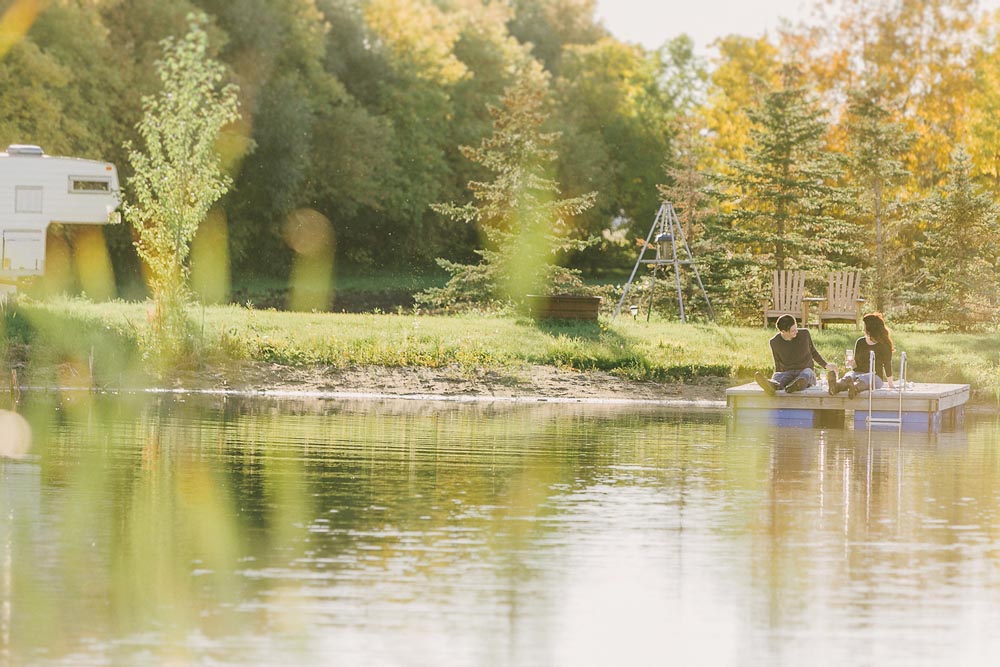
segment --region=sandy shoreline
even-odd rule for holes
[[[336,398],[394,398],[420,400],[538,402],[616,403],[695,404],[710,407],[725,407],[725,388],[731,384],[720,377],[697,384],[676,384],[630,381],[599,371],[582,372],[543,366],[529,366],[512,370],[410,367],[404,368],[367,367],[336,368],[328,367],[290,367],[271,364],[249,363],[223,369],[180,373],[167,390],[262,394],[272,396],[326,396]]]
[[[70,364],[48,369],[35,368],[31,378],[22,370],[16,377],[20,391],[84,391],[175,394],[184,393],[255,396],[371,400],[398,399],[405,400],[463,402],[634,404],[720,409],[725,407],[725,389],[733,383],[723,378],[709,378],[690,384],[626,380],[601,371],[579,371],[539,365],[498,369],[451,366],[441,368],[361,366],[342,368],[326,366],[289,366],[260,362],[232,362],[176,371],[167,381],[149,377],[126,377],[92,384],[85,369]]]
[[[178,372],[168,383],[145,383],[97,386],[97,390],[154,393],[186,393],[320,399],[442,401],[454,403],[484,402],[619,405],[646,405],[698,409],[725,409],[725,390],[742,382],[728,378],[705,378],[690,384],[627,380],[602,371],[579,371],[538,365],[507,369],[469,369],[453,366],[439,368],[358,366],[345,368],[322,366],[295,367],[259,362],[241,362]],[[997,404],[974,398],[967,406],[976,413],[998,413]],[[58,383],[69,389],[90,389],[83,377],[76,377],[82,382]],[[50,390],[54,387],[21,386],[23,390]],[[69,374],[59,373],[60,379],[66,380]]]

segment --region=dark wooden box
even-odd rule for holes
[[[569,295],[527,295],[526,299],[530,314],[537,319],[575,319],[597,321],[601,297]]]

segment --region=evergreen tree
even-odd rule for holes
[[[874,232],[873,283],[874,308],[881,311],[886,309],[890,287],[902,277],[892,268],[900,266],[899,255],[890,253],[888,238],[898,239],[898,234],[887,235],[905,209],[899,196],[902,185],[909,175],[903,164],[904,157],[913,143],[913,135],[894,119],[890,110],[886,107],[883,87],[875,85],[851,92],[845,126],[848,140],[848,177],[858,195],[852,208],[859,221]]]
[[[917,314],[930,321],[940,321],[951,328],[964,329],[994,317],[997,298],[997,250],[1000,239],[997,209],[992,197],[973,182],[971,159],[965,149],[961,147],[954,151],[946,182],[934,194],[928,203],[924,220],[924,239],[917,244],[919,271],[908,296]]]
[[[767,263],[780,270],[800,267],[821,270],[842,264],[849,247],[849,227],[832,213],[847,200],[835,186],[843,171],[839,158],[827,149],[825,141],[828,125],[822,118],[823,112],[811,99],[805,87],[800,84],[798,71],[790,66],[784,66],[782,87],[767,91],[749,112],[752,121],[751,142],[746,158],[732,163],[732,175],[726,178],[732,206],[729,216],[732,227],[731,240],[754,255],[756,263]]]
[[[499,106],[489,108],[493,123],[493,133],[477,147],[461,147],[462,154],[494,175],[490,182],[473,181],[468,184],[475,201],[464,204],[437,204],[434,210],[450,219],[478,225],[487,242],[487,247],[476,251],[483,259],[476,265],[466,265],[439,259],[437,263],[453,275],[444,288],[429,290],[419,296],[419,302],[438,307],[462,307],[509,304],[521,300],[528,292],[554,292],[581,287],[578,273],[559,266],[554,262],[560,253],[586,245],[587,241],[575,241],[569,236],[570,218],[594,205],[596,193],[558,200],[559,184],[549,176],[556,154],[550,147],[557,138],[557,134],[542,132],[542,126],[546,119],[545,106],[549,90],[549,76],[536,61],[528,61],[519,73],[514,84],[506,89]]]

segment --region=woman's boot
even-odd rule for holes
[[[867,389],[867,388],[861,381],[856,379],[852,379],[847,389],[849,398],[854,399],[861,392]]]
[[[832,385],[830,385],[830,394],[833,395],[848,390],[853,382],[850,378],[844,378],[839,380]]]

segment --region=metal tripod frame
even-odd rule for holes
[[[673,266],[681,321],[686,324],[686,318],[680,276],[680,267],[684,265],[691,266],[713,322],[715,321],[715,315],[701,279],[699,272],[671,202],[663,202],[661,205],[640,252],[636,263],[613,314],[612,321],[617,318],[641,264],[653,265],[652,271],[647,322],[651,315],[656,282],[656,273],[661,265]],[[646,251],[652,247],[651,241],[656,233],[656,259],[644,259]],[[671,255],[668,259],[661,256],[661,252],[668,240],[671,247]],[[686,254],[687,260],[678,258],[678,240]]]

